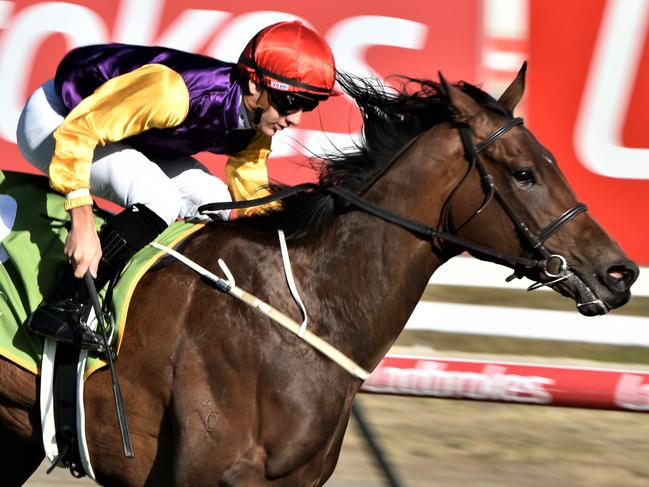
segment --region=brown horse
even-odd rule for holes
[[[293,271],[310,317],[309,329],[332,344],[369,371],[375,367],[399,335],[436,268],[467,248],[479,257],[499,262],[576,300],[583,315],[601,314],[627,303],[638,269],[576,200],[550,152],[511,114],[524,92],[524,68],[498,101],[471,85],[408,80],[402,94],[344,77],[340,83],[359,105],[364,116],[364,141],[353,154],[340,154],[325,161],[318,188],[285,201],[285,210],[254,219],[206,225],[183,250],[184,254],[218,275],[217,258],[223,258],[234,272],[238,284],[298,320],[301,314],[286,285],[275,228],[283,228],[288,234]],[[91,376],[85,388],[88,440],[92,463],[99,483],[114,486],[321,486],[335,469],[350,409],[361,382],[278,325],[229,296],[217,292],[181,263],[175,263],[148,273],[137,289],[117,367],[125,400],[136,459],[123,458],[112,404],[110,375],[105,369]],[[0,473],[2,485],[20,485],[43,460],[37,406],[37,378],[6,361],[0,361]],[[390,213],[380,218],[327,191],[331,187],[344,188]],[[451,242],[442,234],[425,231],[435,227],[459,238]]]

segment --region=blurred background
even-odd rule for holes
[[[580,200],[641,267],[649,264],[649,219],[643,214],[649,200],[649,55],[647,48],[649,0],[456,0],[452,1],[334,0],[324,3],[283,1],[155,0],[0,1],[0,169],[32,172],[15,147],[15,128],[22,105],[33,89],[51,77],[64,52],[79,45],[108,42],[163,45],[234,61],[249,38],[262,27],[278,20],[299,19],[321,32],[332,46],[339,69],[392,82],[394,74],[436,79],[439,71],[450,81],[467,80],[498,97],[527,59],[527,92],[518,112],[535,135],[553,153]],[[646,440],[649,430],[642,412],[649,410],[648,352],[649,283],[642,272],[630,304],[602,318],[586,319],[577,314],[573,303],[548,291],[525,292],[526,283],[504,283],[508,270],[459,256],[437,272],[390,356],[418,357],[409,363],[385,362],[374,393],[360,395],[358,405],[402,485],[542,486],[551,485],[628,486],[649,484]],[[349,147],[359,127],[359,118],[348,98],[337,97],[306,116],[302,125],[275,138],[269,169],[271,178],[288,184],[314,179],[307,159],[332,147]],[[328,486],[389,486],[356,423],[352,420],[338,468]],[[63,471],[44,477],[40,472],[27,485],[84,485]],[[447,377],[476,379],[482,393],[434,385]],[[534,385],[542,400],[530,401],[531,393],[511,392],[512,380]],[[207,154],[200,157],[216,175],[223,173],[224,158]],[[570,368],[559,376],[546,369],[516,369],[516,363]],[[610,369],[611,374],[584,377],[583,370]]]

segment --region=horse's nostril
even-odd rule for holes
[[[612,271],[608,273],[610,274],[609,275],[615,279],[619,280],[624,278],[625,274],[624,272],[618,271]]]
[[[639,270],[636,264],[632,262],[624,262],[612,266],[607,270],[605,278],[606,283],[610,289],[619,292],[627,291],[635,281],[639,274]]]

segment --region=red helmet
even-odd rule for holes
[[[321,36],[298,21],[287,21],[273,24],[263,29],[254,36],[243,50],[237,65],[249,74],[252,80],[275,90],[308,93],[326,97],[334,94],[335,72],[335,61],[329,45]]]

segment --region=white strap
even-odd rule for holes
[[[289,258],[285,237],[283,230],[278,229],[278,233],[282,258],[287,282],[292,295],[298,306],[303,316],[303,321],[298,332],[298,336],[302,337],[306,329],[308,322],[308,316],[305,307],[297,290]]]
[[[227,293],[256,309],[298,336],[300,329],[300,325],[292,319],[250,293],[215,275],[198,264],[172,249],[156,242],[151,242],[150,245],[167,253],[194,270],[202,276],[217,284],[220,289],[227,289]],[[309,331],[305,329],[301,337],[304,341],[339,365],[348,372],[361,380],[366,380],[371,374],[334,347]]]
[[[236,285],[235,279],[233,275],[230,271],[226,264],[222,259],[218,259],[218,263],[221,269],[225,275],[228,281],[232,286]]]

